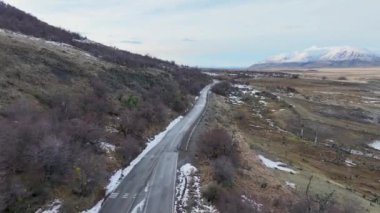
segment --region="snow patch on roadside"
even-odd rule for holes
[[[59,213],[59,212],[60,207],[61,209],[62,203],[59,199],[57,199],[52,202],[53,203],[48,204],[45,208],[41,208],[36,211],[35,213]],[[44,209],[46,210],[43,210]]]
[[[229,99],[231,103],[236,105],[240,105],[244,103],[240,97],[233,95],[231,95],[230,94]]]
[[[249,85],[237,84],[236,84],[231,85],[235,88],[236,88],[244,94],[249,94],[253,95],[259,92],[261,92],[255,89],[253,89],[253,87]]]
[[[123,179],[124,177],[128,175],[130,171],[134,168],[135,165],[139,163],[144,156],[152,149],[164,138],[168,131],[170,131],[183,117],[184,116],[179,116],[179,117],[172,121],[168,126],[165,131],[162,132],[155,136],[154,139],[148,142],[146,148],[131,162],[129,166],[124,169],[123,169],[118,170],[110,179],[110,184],[106,187],[107,191],[106,193],[108,194],[117,188],[117,187]]]
[[[380,140],[377,140],[372,143],[368,145],[368,146],[373,148],[377,150],[380,150]]]
[[[200,178],[197,174],[197,168],[188,163],[182,166],[178,171],[178,176],[177,180],[176,193],[175,208],[178,213],[184,213],[188,212],[197,213],[216,213],[218,212],[215,207],[209,204],[201,197],[200,184]]]
[[[275,127],[274,122],[270,119],[266,119],[266,121],[267,121],[269,126],[271,127]]]
[[[106,188],[106,196],[116,189],[118,186],[134,167],[136,165],[140,162],[143,157],[161,141],[165,136],[183,117],[184,116],[179,116],[174,120],[167,126],[166,130],[156,135],[153,139],[148,142],[146,147],[145,148],[129,165],[129,166],[123,169],[120,169],[113,174],[109,179],[109,183]],[[104,199],[102,199],[92,208],[88,210],[81,212],[84,213],[98,213],[101,207],[102,203]]]
[[[116,146],[112,144],[105,142],[100,142],[100,148],[107,153],[110,153],[115,151],[116,150]]]
[[[294,170],[289,168],[288,168],[286,164],[281,162],[276,162],[266,158],[264,156],[260,155],[259,156],[259,157],[263,164],[267,167],[272,169],[276,169],[287,172],[292,173],[299,173]]]
[[[143,199],[140,203],[139,202],[131,212],[132,213],[138,213],[143,211],[145,203],[145,199]]]
[[[255,94],[261,92],[253,88],[253,87],[249,85],[239,84],[233,84],[232,87],[236,89],[236,90],[231,93],[228,97],[228,99],[231,104],[238,105],[244,104],[244,101],[242,101],[242,97],[243,95],[254,96],[258,96]]]
[[[343,150],[353,155],[362,156],[370,158],[374,158],[375,159],[380,160],[380,155],[372,154],[374,153],[365,152],[358,150],[346,148],[343,148]]]
[[[259,212],[261,212],[261,211],[263,204],[258,203],[253,200],[254,199],[249,199],[247,196],[243,195],[241,195],[242,200],[245,204],[246,203],[251,206]]]
[[[233,87],[240,89],[248,89],[246,90],[251,89],[253,88],[249,85],[237,84],[233,84]]]
[[[118,133],[119,131],[115,128],[111,126],[106,126],[105,129],[106,132],[109,133]]]
[[[259,100],[259,103],[263,105],[263,106],[267,106],[269,104],[267,102],[263,100]]]
[[[102,208],[102,204],[104,200],[103,198],[102,200],[101,200],[94,206],[90,209],[83,211],[81,212],[84,213],[96,213],[100,212],[101,206]]]
[[[287,186],[293,189],[296,189],[296,184],[288,181],[285,182]]]
[[[220,74],[211,72],[202,72],[202,73],[207,75],[210,76],[220,76]]]
[[[346,159],[345,162],[346,166],[351,167],[356,166],[355,162],[354,164],[353,161],[350,159]]]

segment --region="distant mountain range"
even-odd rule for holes
[[[312,47],[300,52],[296,52],[289,54],[283,54],[272,57],[261,62],[255,64],[249,67],[249,70],[283,69],[302,69],[325,68],[339,68],[362,67],[376,67],[380,66],[380,56],[377,55],[369,50],[356,48],[347,46],[342,47]]]

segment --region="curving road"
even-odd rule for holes
[[[182,141],[187,142],[186,138],[188,137],[191,130],[201,116],[206,105],[208,92],[212,86],[212,84],[205,87],[200,93],[199,97],[194,106],[188,114],[169,131],[159,144],[150,151],[146,155],[132,170],[124,179],[120,185],[112,192],[104,202],[100,211],[102,213],[124,213],[128,212],[137,213],[170,213],[175,212],[174,203],[176,175],[178,154]]]

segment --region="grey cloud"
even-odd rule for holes
[[[185,38],[181,40],[184,42],[195,42],[196,40],[188,38]]]
[[[142,41],[134,40],[123,40],[119,42],[121,43],[136,44],[142,44],[143,42]]]

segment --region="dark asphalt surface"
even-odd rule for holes
[[[102,213],[166,213],[171,213],[175,212],[174,204],[175,200],[175,190],[176,174],[178,155],[178,150],[182,143],[189,135],[189,133],[205,108],[207,100],[207,95],[212,85],[209,85],[202,90],[197,101],[189,113],[182,118],[166,135],[159,144],[150,151],[131,171],[124,179],[120,185],[112,192],[104,202],[100,211]]]

